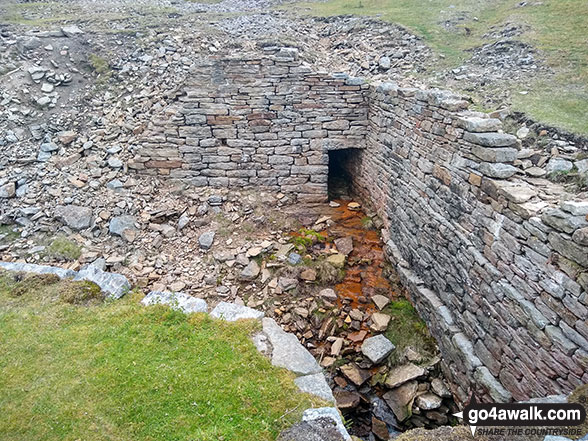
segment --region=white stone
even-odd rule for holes
[[[213,310],[210,315],[215,318],[217,318],[231,322],[243,319],[261,319],[264,315],[264,313],[248,307],[231,303],[221,302]]]
[[[146,306],[158,304],[162,304],[170,306],[173,309],[179,310],[187,314],[190,313],[207,312],[208,308],[206,302],[202,299],[196,298],[181,292],[157,291],[151,291],[142,299],[141,303]]]
[[[315,374],[307,375],[296,378],[294,381],[302,392],[313,394],[326,401],[335,402],[331,389],[328,384],[323,373],[317,373]]]
[[[363,354],[374,363],[378,364],[385,360],[395,348],[391,341],[383,335],[381,334],[376,336],[366,339],[361,346],[361,350]]]

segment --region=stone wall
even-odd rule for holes
[[[439,343],[443,354],[445,375],[453,380],[455,395],[464,402],[474,390],[482,399],[518,400],[567,392],[588,380],[588,202],[560,201],[568,197],[561,187],[544,179],[517,178],[525,174],[518,167],[529,152],[521,151],[517,137],[500,132],[501,121],[464,110],[469,103],[447,92],[399,88],[392,83],[371,88],[367,147],[350,167],[358,190],[384,220],[387,250],[421,314]]]
[[[362,80],[313,72],[298,60],[296,50],[288,49],[268,48],[266,56],[208,59],[194,69],[176,104],[167,108],[160,118],[152,121],[130,166],[144,173],[166,175],[187,180],[196,186],[247,187],[265,188],[295,195],[299,201],[309,202],[325,200],[327,192],[328,150],[344,148],[364,148],[367,123],[367,84]]]
[[[321,201],[327,198],[328,150],[357,148],[347,166],[354,179],[354,187],[383,220],[387,251],[443,353],[445,375],[453,381],[454,395],[465,402],[474,391],[479,398],[506,401],[567,392],[588,379],[588,202],[576,202],[561,187],[542,178],[547,172],[570,169],[588,170],[588,160],[579,158],[575,163],[565,156],[544,157],[529,149],[523,149],[515,136],[502,133],[500,120],[466,110],[469,102],[446,91],[401,88],[389,83],[369,86],[362,80],[313,72],[299,61],[294,50],[269,48],[266,55],[203,61],[180,93],[177,102],[152,121],[130,167],[142,173],[179,178],[199,186],[246,187],[266,188],[297,196],[299,201]]]

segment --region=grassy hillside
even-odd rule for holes
[[[518,88],[512,93],[515,109],[525,111],[535,118],[579,132],[588,134],[588,3],[584,0],[544,0],[540,2],[528,1],[526,6],[520,7],[520,0],[330,0],[325,2],[299,4],[295,6],[297,10],[305,9],[312,14],[324,16],[350,14],[378,16],[385,20],[403,25],[421,37],[445,58],[439,68],[455,67],[471,56],[466,50],[494,41],[483,37],[491,27],[509,23],[521,25],[525,31],[518,39],[531,44],[542,52],[548,64],[556,75],[535,81],[531,88],[523,87],[529,94],[521,95]]]
[[[44,276],[15,281],[14,275],[0,272],[0,410],[0,440],[159,440],[232,440],[253,441],[274,439],[279,431],[292,423],[311,402],[307,395],[299,393],[289,373],[274,366],[257,352],[249,338],[255,322],[232,324],[213,320],[204,315],[187,316],[164,307],[141,307],[136,294],[115,302],[102,303],[96,286],[89,283],[61,282],[57,279]]]

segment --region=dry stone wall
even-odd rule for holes
[[[467,401],[473,391],[481,399],[518,400],[567,392],[588,379],[588,203],[560,197],[563,190],[545,179],[517,178],[523,174],[519,166],[534,153],[522,149],[516,137],[502,133],[500,120],[467,110],[468,102],[450,92],[402,88],[390,83],[369,85],[359,79],[314,72],[300,62],[294,49],[267,48],[266,55],[202,61],[179,94],[177,102],[152,121],[130,167],[142,173],[179,178],[198,186],[251,187],[281,191],[307,203],[327,199],[329,149],[356,149],[347,164],[355,189],[382,217],[387,250],[423,318],[438,341],[443,354],[445,375],[453,381],[453,392],[460,401]],[[556,169],[564,159],[552,158],[546,166]],[[575,165],[579,171],[584,166],[581,160]]]
[[[371,88],[367,146],[350,166],[358,192],[371,202],[384,221],[387,249],[419,310],[442,348],[445,375],[453,380],[454,392],[464,402],[473,391],[479,397],[501,401],[564,393],[588,381],[588,254],[587,230],[588,201],[559,201],[562,188],[542,179],[524,181],[515,177],[517,160],[525,154],[514,136],[502,133],[500,121],[481,114],[466,112],[467,102],[444,91],[400,88],[391,83]]]
[[[267,188],[295,195],[300,202],[324,201],[327,193],[328,161],[328,150],[346,148],[364,148],[367,122],[367,84],[362,80],[313,72],[298,60],[296,49],[267,48],[267,57],[258,56],[216,59],[208,59],[195,68],[176,105],[168,107],[160,118],[153,121],[136,156],[130,166],[145,173],[164,175],[185,179],[198,186],[239,187]]]

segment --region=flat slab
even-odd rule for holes
[[[373,363],[378,364],[385,360],[388,356],[395,348],[394,344],[387,338],[381,334],[376,336],[366,339],[361,346],[361,350],[363,354]]]
[[[231,322],[243,319],[261,319],[264,315],[264,313],[248,307],[226,302],[220,302],[213,310],[210,314],[212,317]]]
[[[187,314],[190,313],[207,312],[208,308],[206,302],[202,299],[196,298],[181,292],[157,291],[151,291],[142,299],[141,303],[146,306],[158,304],[162,304],[170,306],[173,309],[179,310]]]
[[[76,281],[80,281],[84,280],[92,282],[99,286],[102,291],[106,293],[110,298],[118,299],[124,296],[129,291],[131,287],[130,283],[126,277],[120,274],[107,272],[102,270],[98,266],[90,264],[84,267],[75,275],[74,280]]]
[[[39,274],[54,274],[61,278],[74,277],[76,274],[76,272],[72,270],[57,267],[42,265],[26,263],[16,262],[0,262],[0,268],[11,271],[27,272]]]
[[[262,321],[263,327],[263,331],[267,336],[273,348],[272,357],[272,364],[276,366],[283,367],[295,373],[302,375],[306,375],[318,373],[322,371],[322,369],[314,358],[298,340],[296,336],[286,332],[271,318],[264,318]]]
[[[301,391],[307,393],[315,395],[324,400],[335,403],[335,399],[323,373],[318,373],[316,374],[307,375],[296,378],[294,381]]]
[[[321,408],[314,408],[308,409],[303,413],[302,422],[312,422],[318,420],[327,419],[332,421],[335,425],[337,430],[340,434],[343,440],[347,441],[351,441],[351,438],[344,425],[340,415],[337,409],[333,407],[325,407]]]

